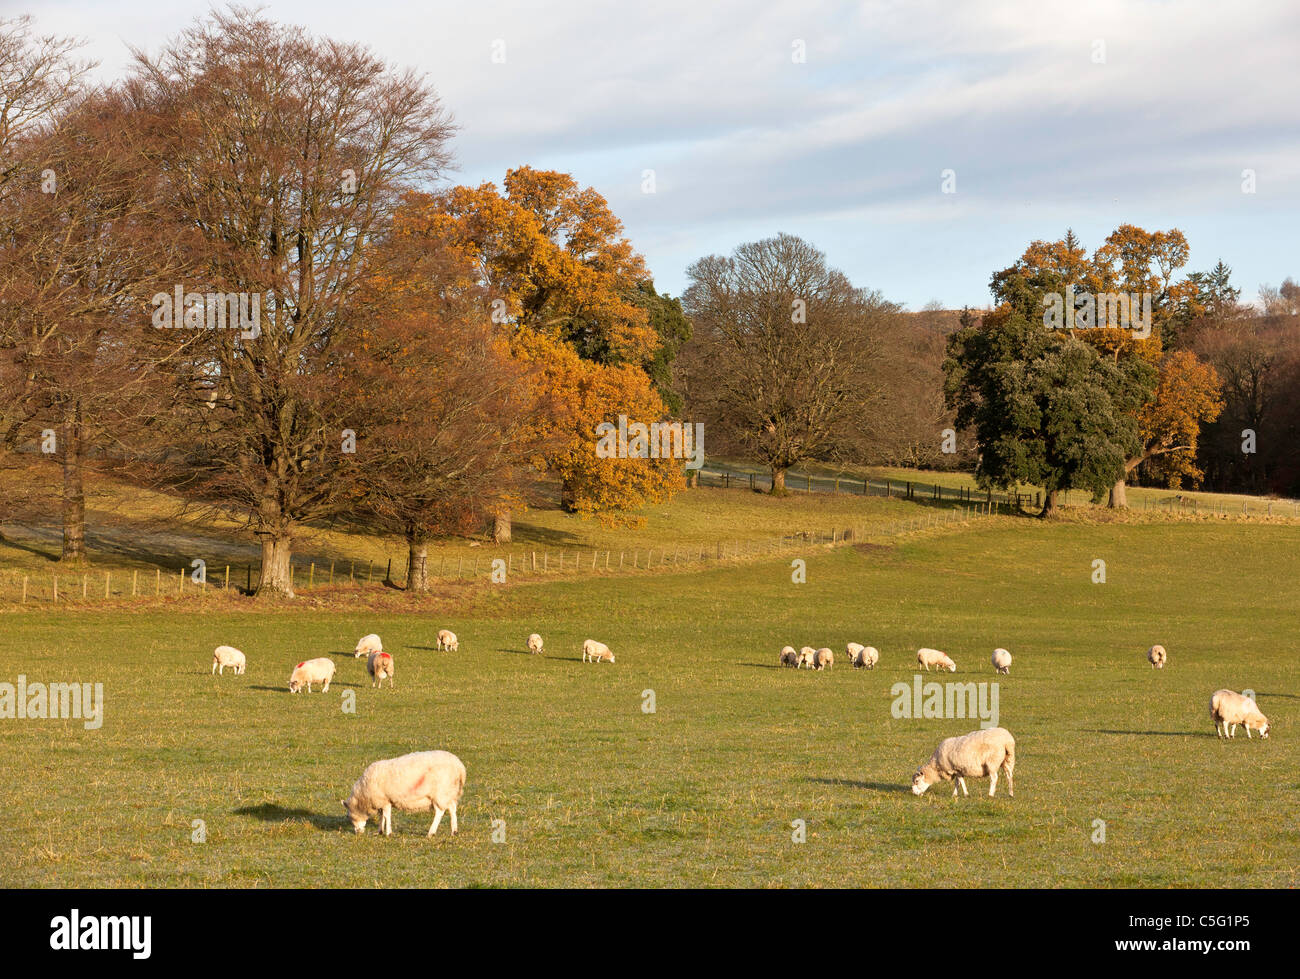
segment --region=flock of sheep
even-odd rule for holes
[[[450,814],[451,834],[457,833],[457,806],[466,785],[466,767],[456,755],[441,750],[410,753],[396,758],[376,761],[367,766],[342,804],[355,833],[364,833],[367,822],[377,817],[381,834],[392,834],[392,810],[436,813],[427,835],[435,835],[444,814]],[[1015,739],[1005,728],[994,727],[943,740],[912,778],[912,792],[919,796],[940,781],[955,781],[953,795],[969,795],[965,778],[990,778],[989,796],[995,796],[1000,771],[1005,775],[1008,794],[1014,796]],[[1211,696],[1210,711],[1217,737],[1232,739],[1238,725],[1267,739],[1270,725],[1252,698],[1222,688]],[[384,678],[394,685],[394,662],[376,633],[359,639],[353,656],[365,656],[372,685],[381,687]],[[335,663],[325,656],[297,663],[287,685],[293,694],[319,683],[326,693],[335,672]],[[833,668],[834,654],[830,648],[783,646],[779,656],[780,666],[820,670]],[[245,673],[246,656],[234,647],[223,645],[214,650],[212,672],[221,675],[228,666],[236,675]],[[846,645],[845,656],[854,668],[874,669],[881,655],[875,647],[852,642]],[[920,648],[916,657],[919,667],[957,672],[955,661],[940,649]],[[582,645],[582,662],[616,662],[608,645],[589,638]],[[1009,650],[996,648],[990,660],[997,674],[1008,675],[1013,660]],[[437,633],[437,650],[459,651],[459,639],[454,633],[444,628]],[[1159,644],[1149,648],[1147,658],[1153,669],[1164,669],[1167,651]],[[544,647],[542,636],[533,632],[525,643],[530,654],[541,655]]]
[[[780,666],[820,670],[833,667],[834,661],[833,651],[827,647],[816,648],[806,645],[797,653],[792,646],[784,646],[779,655]],[[874,647],[851,642],[846,645],[846,657],[854,668],[874,669],[879,660],[879,651]],[[928,673],[932,667],[956,673],[956,664],[945,652],[928,648],[921,648],[917,654],[917,661]],[[998,674],[1009,674],[1012,660],[1011,654],[1005,648],[994,649],[991,662]]]
[[[1014,796],[1013,777],[1015,758],[1015,739],[1005,728],[995,727],[943,740],[926,763],[913,774],[912,793],[920,795],[937,782],[955,780],[953,795],[968,794],[965,778],[989,777],[989,796],[995,796],[999,770],[1006,775],[1008,794]],[[1244,726],[1249,739],[1253,729],[1267,739],[1270,725],[1252,698],[1222,688],[1211,696],[1210,712],[1218,737],[1234,738],[1236,726]],[[779,653],[779,664],[784,667],[822,669],[833,668],[834,654],[830,648],[805,646],[799,651],[787,645]],[[939,649],[922,648],[917,651],[917,663],[928,672],[933,668],[956,673],[957,668],[953,659]],[[855,668],[873,669],[879,661],[879,651],[874,647],[851,642],[846,645],[846,656]],[[991,662],[998,675],[1009,675],[1012,662],[1011,653],[1002,647],[993,651]],[[1168,652],[1157,643],[1148,649],[1147,658],[1153,669],[1164,669]]]
[[[392,835],[392,810],[419,812],[434,811],[434,818],[427,835],[434,836],[444,815],[449,813],[452,836],[458,832],[457,807],[468,777],[463,761],[450,752],[437,750],[410,753],[396,758],[378,760],[367,766],[342,804],[355,833],[364,833],[367,822],[377,817],[380,833]],[[394,685],[394,661],[391,654],[383,650],[381,638],[375,633],[360,638],[354,650],[354,658],[365,657],[372,684],[381,688],[384,678]],[[317,684],[327,693],[336,669],[334,661],[325,656],[296,663],[289,680],[288,689],[293,694]],[[228,667],[237,675],[245,674],[246,658],[242,651],[223,644],[214,650],[211,672],[221,676]],[[608,645],[588,638],[582,645],[583,662],[616,662]],[[459,637],[444,628],[437,633],[437,650],[459,651]],[[542,655],[544,644],[541,635],[530,633],[525,644],[531,654]]]

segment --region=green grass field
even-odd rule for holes
[[[1295,886],[1300,876],[1300,750],[1300,663],[1291,640],[1300,630],[1300,527],[1220,522],[1088,524],[996,518],[894,546],[809,547],[807,584],[792,584],[789,557],[680,573],[559,580],[486,590],[460,611],[367,613],[354,610],[12,611],[0,631],[0,680],[103,682],[106,704],[102,729],[89,731],[77,720],[0,720],[0,867],[8,886]],[[971,797],[954,800],[943,784],[918,799],[907,790],[911,774],[942,738],[974,729],[976,721],[892,718],[890,685],[911,682],[919,645],[949,650],[960,672],[929,679],[999,681],[999,721],[1017,737],[1016,797],[986,798],[987,781],[970,781]],[[456,752],[469,768],[458,838],[425,839],[431,815],[394,813],[395,836],[352,835],[339,803],[368,761],[435,747]],[[1212,690],[1253,688],[1275,731],[1270,740],[1217,741],[1206,709]],[[880,648],[876,671],[795,672],[775,666],[782,644],[843,646],[850,639]],[[397,659],[397,689],[373,691],[352,645],[377,630]],[[285,687],[293,663],[312,655],[334,655],[340,667],[330,694],[290,695]],[[225,642],[248,653],[247,675],[210,676],[211,649]],[[589,636],[609,642],[617,664],[581,664],[579,643]],[[988,656],[1000,644],[1015,654],[1011,676],[995,677]],[[454,628],[463,643],[457,654],[434,651],[437,628]],[[1154,673],[1143,656],[1153,641],[1170,650],[1167,669]],[[547,655],[524,654],[528,632],[543,633]],[[1091,583],[1095,558],[1107,562],[1107,583]],[[805,820],[806,842],[793,842],[792,820]],[[206,842],[192,842],[194,820],[203,820]],[[643,713],[645,691],[654,691],[655,713]],[[344,713],[344,694],[355,692],[355,713]]]

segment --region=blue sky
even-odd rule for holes
[[[691,261],[782,230],[812,240],[855,281],[915,310],[934,299],[949,307],[987,304],[991,272],[1010,264],[1033,238],[1059,238],[1071,225],[1091,249],[1120,223],[1184,230],[1192,247],[1188,272],[1226,260],[1245,296],[1300,274],[1300,4],[1287,0],[1247,2],[871,2],[667,3],[414,3],[275,0],[264,5],[269,16],[323,35],[364,43],[390,62],[424,71],[458,121],[456,183],[499,182],[507,168],[524,163],[568,172],[607,196],[664,291],[681,293]],[[152,52],[211,5],[187,0],[145,5],[114,0],[0,0],[4,15],[31,12],[41,30],[83,37],[105,80],[121,75],[129,61],[128,42]],[[1242,194],[1242,170],[1255,170],[1256,193]],[[956,193],[941,193],[941,173],[955,170]],[[642,193],[642,173],[655,170],[655,194]],[[504,42],[505,63],[492,61],[497,41]]]

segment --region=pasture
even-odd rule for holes
[[[1294,886],[1300,878],[1300,749],[1300,664],[1291,641],[1300,629],[1300,527],[1199,522],[1085,525],[999,518],[893,546],[809,547],[806,584],[792,584],[789,557],[681,573],[561,580],[502,587],[440,611],[266,610],[13,611],[0,631],[0,680],[103,682],[104,726],[87,731],[80,720],[0,720],[0,852],[6,886]],[[942,738],[974,729],[978,721],[892,717],[890,686],[913,679],[917,646],[948,650],[960,671],[926,679],[999,681],[999,722],[1017,737],[1016,797],[987,798],[987,780],[969,780],[970,798],[952,799],[947,783],[914,798],[908,780]],[[394,836],[352,835],[339,803],[368,761],[432,747],[455,751],[469,768],[459,836],[427,839],[428,814],[394,813]],[[1211,691],[1252,688],[1275,729],[1270,740],[1216,740],[1207,707]],[[397,660],[396,690],[372,691],[354,642],[374,630]],[[329,694],[288,694],[292,664],[318,654],[334,656],[339,669]],[[825,673],[777,668],[783,644],[831,645],[839,662]],[[226,642],[246,652],[247,675],[210,676],[212,648]],[[852,671],[841,656],[846,641],[870,643],[882,651],[876,671]],[[618,655],[615,665],[580,663],[582,639],[604,639]],[[988,659],[995,645],[1015,654],[1010,676],[996,677]],[[435,632],[445,625],[461,637],[459,653],[436,652]],[[1143,657],[1152,641],[1168,647],[1169,667],[1155,673]],[[534,630],[545,636],[546,656],[528,656],[524,639]],[[1107,561],[1107,583],[1091,583],[1093,559]],[[792,821],[804,820],[806,841],[794,842]]]

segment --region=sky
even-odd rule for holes
[[[1189,273],[1225,260],[1245,298],[1300,272],[1300,6],[1295,0],[1030,2],[719,2],[611,3],[583,0],[544,3],[275,0],[261,5],[273,20],[306,26],[316,35],[363,43],[392,65],[423,72],[459,123],[451,183],[501,182],[507,169],[523,164],[564,171],[606,196],[663,292],[682,293],[693,261],[782,231],[809,239],[854,281],[912,309],[988,305],[991,274],[1013,263],[1033,239],[1058,240],[1071,226],[1091,251],[1122,223],[1184,231],[1190,243]],[[211,6],[207,1],[0,0],[0,17],[31,12],[39,30],[82,37],[105,82],[126,73],[132,44],[152,53]]]

